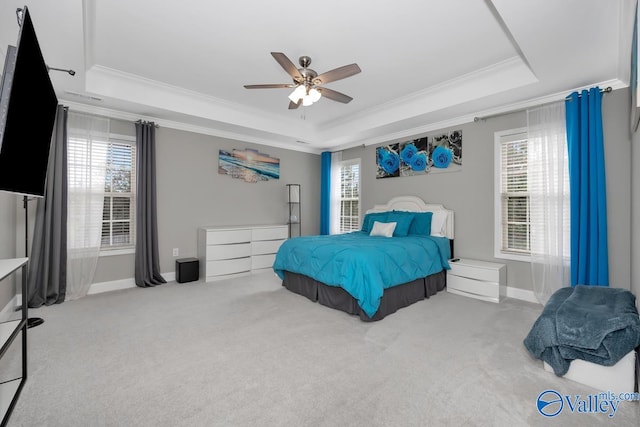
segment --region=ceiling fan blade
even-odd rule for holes
[[[332,100],[337,101],[343,103],[349,103],[353,98],[341,93],[334,90],[322,87],[316,88],[321,94],[322,96]]]
[[[296,109],[301,105],[302,101],[302,99],[299,99],[297,103],[290,101],[288,109]]]
[[[319,75],[313,79],[313,83],[317,85],[324,84],[334,81],[346,78],[361,72],[361,70],[358,65],[354,63],[328,71]]]
[[[295,81],[299,81],[304,80],[302,76],[295,65],[293,63],[284,53],[278,52],[271,52],[271,54],[274,58],[282,67]]]
[[[243,86],[247,89],[259,89],[278,88],[292,88],[296,86],[293,84],[258,84],[256,85],[245,85]]]

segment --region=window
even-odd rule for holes
[[[100,250],[131,249],[135,244],[135,137],[116,135],[108,133],[108,122],[99,130],[84,127],[83,116],[77,115],[73,127],[69,126],[68,147],[68,181],[70,204],[70,224],[75,224],[71,231],[70,247],[77,249],[91,247],[100,244]]]
[[[360,159],[341,161],[339,172],[339,185],[340,191],[339,200],[340,204],[339,223],[339,233],[343,233],[360,230]]]
[[[134,191],[135,187],[135,146],[133,142],[120,139],[111,139],[106,145],[106,164],[105,187],[101,240],[101,248],[113,248],[134,245],[135,209]]]
[[[496,163],[495,226],[496,233],[495,246],[495,257],[504,258],[519,260],[528,260],[531,248],[530,243],[530,196],[528,186],[528,150],[526,129],[515,130],[496,133],[495,142]]]

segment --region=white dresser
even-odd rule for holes
[[[506,293],[506,265],[502,264],[462,258],[455,262],[449,261],[451,268],[447,273],[447,291],[453,293],[492,302],[499,303]]]
[[[271,268],[275,259],[275,255],[279,247],[288,236],[288,227],[284,225],[247,225],[243,226],[220,226],[200,227],[198,231],[198,255],[200,267],[200,277],[207,281],[219,280],[238,276],[258,270]]]

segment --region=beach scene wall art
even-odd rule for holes
[[[280,159],[272,157],[267,154],[251,149],[239,150],[235,149],[231,151],[219,150],[219,166],[218,170],[219,174],[229,175],[233,178],[244,180],[246,182],[255,183],[275,179],[279,179],[280,173]]]
[[[430,173],[449,172],[461,170],[462,164],[462,130],[456,130],[434,136],[423,137],[403,142],[390,144],[377,147],[376,152],[376,178],[384,178],[423,175]]]

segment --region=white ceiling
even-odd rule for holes
[[[0,54],[17,41],[16,7],[28,6],[47,63],[53,67],[75,69],[76,77],[52,70],[51,77],[61,102],[76,108],[128,119],[146,118],[165,126],[275,146],[312,152],[395,140],[472,120],[476,117],[561,98],[574,89],[596,85],[618,88],[628,86],[634,0],[425,0],[366,1],[324,0],[321,4],[287,0],[220,1],[188,0],[159,2],[155,0],[3,0],[0,6]],[[288,89],[244,89],[244,84],[291,83],[291,79],[269,53],[273,51],[283,52],[296,64],[299,56],[310,55],[313,69],[320,73],[354,62],[363,70],[360,74],[325,85],[355,98],[347,105],[324,98],[312,106],[289,111]]]

